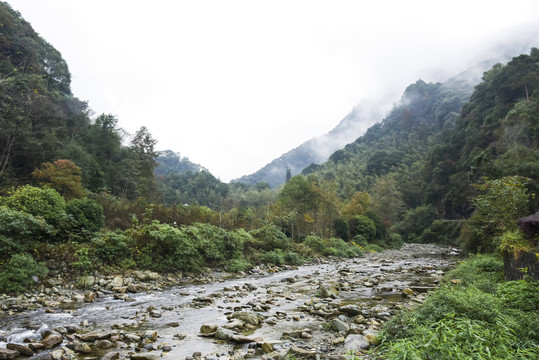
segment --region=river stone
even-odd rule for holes
[[[95,283],[96,279],[92,276],[81,276],[78,282],[80,286],[84,288],[88,288],[92,287]]]
[[[214,324],[203,324],[200,329],[200,333],[204,334],[208,334],[215,333],[218,327],[218,325]]]
[[[130,343],[136,343],[140,342],[141,338],[140,336],[134,334],[130,334],[128,333],[124,335],[124,341]]]
[[[157,339],[157,331],[153,330],[148,330],[143,334],[142,339],[147,339],[151,341],[156,341]]]
[[[345,332],[349,330],[350,329],[349,325],[342,320],[338,318],[336,318],[332,320],[332,323],[338,331],[343,331]]]
[[[409,288],[406,288],[402,290],[402,293],[407,296],[410,296],[414,294],[414,291],[413,290]]]
[[[368,329],[363,332],[363,336],[372,344],[376,343],[377,339],[379,335],[379,331],[371,328],[369,329]]]
[[[333,285],[329,284],[322,284],[319,288],[317,293],[317,297],[318,296],[322,298],[327,298],[329,297],[334,298],[338,295],[338,291],[337,290]]]
[[[84,295],[80,294],[77,294],[73,295],[71,299],[75,302],[80,303],[84,302]]]
[[[110,351],[103,355],[104,356],[100,359],[103,360],[115,360],[119,359],[119,352],[114,351]]]
[[[231,316],[231,318],[240,320],[245,323],[252,325],[258,325],[260,322],[257,314],[253,312],[245,311],[237,311],[239,312],[234,312]]]
[[[228,340],[230,337],[235,335],[235,332],[232,331],[221,327],[218,327],[216,331],[215,336],[217,339],[224,340]]]
[[[361,308],[358,306],[354,304],[348,304],[350,305],[346,305],[339,308],[340,311],[352,316],[353,316],[357,315],[361,313]]]
[[[112,333],[111,331],[105,332],[95,331],[91,331],[91,332],[84,334],[80,335],[79,338],[84,341],[92,342],[97,340],[100,339],[107,339],[111,337]]]
[[[92,349],[88,343],[82,342],[76,342],[73,349],[74,351],[79,353],[83,353],[87,354],[92,352]]]
[[[367,320],[363,315],[359,314],[360,315],[355,316],[352,321],[357,324],[363,324],[367,322]]]
[[[368,348],[370,345],[369,341],[364,337],[364,336],[356,334],[352,334],[347,336],[345,340],[344,345],[345,350],[350,351],[359,351]]]
[[[113,347],[114,345],[111,341],[107,340],[97,340],[94,344],[95,347],[100,349],[104,349]]]
[[[50,349],[58,345],[63,342],[63,338],[60,334],[56,333],[51,333],[43,339],[42,342],[45,346],[45,348]]]
[[[263,342],[261,346],[265,354],[270,353],[274,351],[274,348],[272,344],[271,343]]]
[[[53,360],[61,360],[64,353],[65,352],[61,349],[59,349],[51,352],[50,355],[52,359]]]
[[[7,345],[6,343],[6,348],[10,350],[14,350],[24,355],[31,356],[35,353],[30,349],[30,347],[29,346],[21,345],[20,344],[8,343]]]
[[[159,359],[160,355],[155,353],[147,352],[143,352],[139,353],[136,353],[131,355],[131,359],[134,360],[155,360]]]
[[[12,359],[16,358],[20,354],[18,351],[9,349],[0,349],[0,359]]]
[[[117,276],[113,278],[113,280],[108,284],[113,288],[118,288],[123,286],[123,278]]]

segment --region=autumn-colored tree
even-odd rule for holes
[[[69,160],[60,159],[52,163],[48,162],[42,164],[40,168],[32,172],[32,176],[38,181],[40,185],[46,185],[58,191],[65,199],[70,200],[76,198],[81,198],[85,196],[85,190],[82,185],[81,174],[81,169],[71,161]]]
[[[371,200],[369,194],[361,191],[358,191],[353,194],[348,203],[347,202],[342,211],[342,215],[343,215],[345,219],[349,220],[358,215],[364,215],[370,206]]]

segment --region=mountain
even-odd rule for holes
[[[183,157],[178,153],[176,153],[170,150],[159,151],[156,160],[158,165],[155,169],[154,173],[159,176],[160,175],[167,175],[171,173],[177,174],[186,172],[190,171],[194,173],[197,173],[201,171],[208,171],[204,167],[198,164],[191,162],[188,157]]]
[[[377,103],[371,101],[363,100],[356,105],[348,115],[344,117],[336,127],[328,133],[309,140],[272,161],[253,174],[243,176],[232,181],[250,184],[255,184],[259,182],[266,182],[273,188],[277,188],[285,182],[287,173],[289,168],[291,177],[303,172],[301,171],[311,172],[324,162],[329,159],[330,155],[351,143],[366,132],[369,127],[376,123],[381,121],[388,111],[387,106],[381,101]],[[483,61],[452,77],[444,82],[446,88],[462,91],[471,94],[474,86],[481,81],[482,74],[493,66],[496,62],[509,60],[504,50],[501,56]]]
[[[345,116],[335,128],[328,133],[318,137],[308,140],[296,148],[291,150],[268,164],[253,174],[247,175],[232,181],[250,184],[255,184],[259,182],[266,182],[273,188],[277,188],[285,182],[288,168],[292,176],[299,174],[303,169],[312,164],[320,164],[327,160],[332,153],[348,144],[364,133],[368,127],[378,121],[383,117],[385,109],[383,105],[367,101],[362,101],[346,116]]]

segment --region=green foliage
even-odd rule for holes
[[[519,230],[512,231],[506,231],[501,235],[500,240],[499,250],[503,253],[507,252],[517,254],[521,252],[532,251],[534,248],[533,239],[528,238]]]
[[[266,225],[261,228],[253,230],[249,233],[255,241],[248,244],[251,247],[264,250],[270,251],[276,249],[286,250],[290,247],[291,243],[287,236],[274,225],[270,224],[271,225]]]
[[[424,304],[413,310],[400,313],[384,325],[381,346],[375,351],[386,359],[530,359],[539,356],[539,334],[537,330],[539,294],[537,282],[517,281],[498,284],[502,277],[503,262],[491,256],[480,255],[470,257],[447,275],[453,279],[457,278],[463,281],[458,285],[445,285],[430,293]]]
[[[461,281],[464,286],[476,286],[479,290],[490,293],[494,293],[499,282],[503,280],[503,261],[500,259],[492,255],[471,255],[456,268],[450,271],[447,276],[448,279],[457,279]]]
[[[435,212],[432,206],[429,205],[425,206],[420,206],[414,209],[411,209],[406,212],[402,221],[398,222],[394,227],[402,237],[404,242],[422,242],[422,238],[421,236],[425,230],[429,228],[435,219]]]
[[[524,312],[531,312],[535,311],[537,313],[539,310],[539,281],[527,280],[520,280],[516,281],[511,281],[499,284],[496,292],[504,306]],[[539,333],[537,335],[539,338]]]
[[[8,196],[2,199],[2,203],[12,209],[33,215],[33,216],[43,218],[47,223],[56,227],[64,221],[66,217],[65,212],[66,204],[64,199],[56,190],[45,187],[41,188],[27,185],[18,188],[14,191],[10,192]]]
[[[350,221],[350,235],[353,237],[359,235],[363,237],[368,241],[373,240],[376,235],[376,227],[375,223],[372,219],[365,215],[359,215],[354,217]]]
[[[458,239],[461,233],[461,231],[464,225],[465,221],[461,220],[457,220],[435,219],[430,226],[423,231],[419,239],[419,242],[424,243],[435,243],[449,245],[456,245]]]
[[[248,268],[252,266],[252,264],[248,261],[244,259],[234,258],[235,259],[228,260],[225,267],[227,271],[234,272],[238,272],[247,270]]]
[[[36,262],[32,256],[23,254],[15,254],[0,272],[0,291],[5,292],[21,292],[27,290],[30,286],[34,284],[33,276],[40,278],[44,278],[48,273],[48,269],[45,264]]]
[[[66,212],[73,218],[75,227],[78,231],[83,230],[93,233],[98,231],[103,228],[105,220],[104,218],[102,206],[93,200],[88,198],[84,198],[82,199],[74,199],[66,203]]]
[[[300,265],[304,262],[303,261],[300,255],[296,252],[289,250],[284,253],[284,260],[286,264],[293,265],[298,266],[296,265]]]
[[[357,256],[361,256],[363,253],[361,248],[353,243],[348,243],[341,239],[337,238],[322,238],[315,236],[309,236],[304,240],[304,245],[315,251],[317,253],[323,255],[328,255],[349,258]]]
[[[189,233],[166,224],[161,224],[155,221],[154,222],[135,227],[126,231],[126,235],[130,238],[130,244],[135,250],[134,260],[140,268],[163,272],[189,270],[198,270],[203,263],[202,255],[198,252],[195,244]]]
[[[513,231],[517,229],[516,220],[527,213],[528,195],[525,185],[529,180],[520,176],[511,176],[493,180],[487,180],[475,186],[484,193],[476,196],[472,201],[476,208],[468,220],[459,240],[463,245],[466,250],[474,252],[480,251],[487,252],[495,252],[499,247],[500,235],[507,231]]]
[[[277,265],[281,265],[285,263],[285,261],[283,253],[281,249],[277,249],[270,251],[266,252],[261,255],[261,260],[265,263],[267,263]]]
[[[17,253],[29,251],[33,243],[38,241],[51,234],[52,228],[41,218],[37,218],[30,214],[19,211],[13,210],[5,206],[0,206],[0,258],[5,258]]]
[[[389,247],[392,249],[400,249],[404,243],[404,242],[401,235],[396,233],[392,233],[389,237]]]
[[[341,218],[336,218],[334,221],[333,226],[335,233],[337,237],[347,241],[350,239],[350,231],[348,223],[343,219]]]
[[[402,339],[384,344],[384,358],[389,360],[408,359],[438,359],[442,360],[469,359],[485,360],[490,359],[516,359],[525,360],[539,357],[539,347],[536,346],[525,348],[509,326],[501,322],[494,327],[488,327],[484,322],[475,320],[448,317],[436,322],[417,326],[410,334],[410,338]]]
[[[133,252],[129,245],[129,240],[126,235],[119,233],[108,232],[92,240],[92,246],[94,254],[100,262],[110,265],[121,265],[123,261],[130,259],[133,255]]]
[[[89,274],[95,266],[90,257],[88,248],[84,246],[77,248],[75,255],[76,260],[70,264],[75,268],[79,270],[83,274]]]

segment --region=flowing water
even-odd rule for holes
[[[417,245],[406,247],[398,251],[388,251],[350,260],[334,261],[326,264],[301,266],[296,269],[270,274],[220,280],[212,283],[175,287],[151,293],[139,293],[130,295],[133,301],[116,300],[111,294],[90,303],[71,303],[52,312],[44,308],[10,315],[6,312],[0,312],[0,349],[8,342],[22,343],[24,339],[39,340],[41,331],[45,328],[55,329],[73,324],[84,324],[88,330],[116,331],[141,335],[146,330],[155,330],[158,334],[157,344],[165,343],[171,346],[171,351],[164,353],[169,359],[183,359],[197,352],[208,358],[228,357],[233,353],[245,353],[249,345],[231,343],[210,337],[199,337],[199,329],[204,324],[215,324],[221,326],[228,322],[227,315],[239,310],[255,310],[265,317],[275,319],[249,331],[247,335],[258,338],[282,348],[298,343],[315,347],[323,353],[340,352],[339,345],[334,346],[327,339],[338,335],[328,331],[326,323],[330,320],[304,312],[305,304],[321,301],[337,305],[358,304],[365,310],[381,305],[392,310],[395,304],[403,302],[402,289],[416,286],[421,291],[434,285],[439,280],[440,270],[452,267],[458,257],[446,255],[449,251],[430,246],[426,248]],[[335,299],[316,299],[317,289],[324,283],[333,283],[341,290]],[[283,333],[304,328],[310,328],[314,338],[292,341],[283,337]],[[79,355],[77,359],[98,359],[99,355]],[[118,349],[124,359],[133,349]],[[152,309],[158,310],[161,317],[149,316]],[[36,355],[27,359],[41,358]]]

